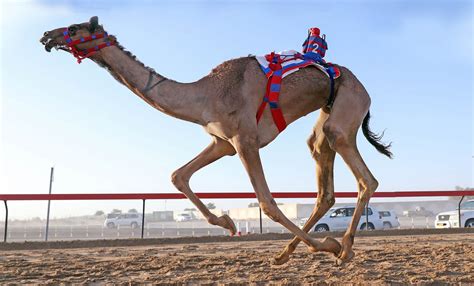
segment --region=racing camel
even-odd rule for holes
[[[264,111],[258,124],[255,116],[262,101],[262,95],[266,88],[267,79],[253,56],[244,57],[227,61],[214,68],[210,74],[193,83],[180,83],[162,76],[138,60],[121,46],[115,37],[106,33],[96,17],[92,17],[89,21],[45,32],[40,41],[49,53],[53,47],[70,53],[79,61],[88,58],[107,70],[115,79],[156,109],[174,117],[201,125],[211,137],[211,143],[197,156],[172,174],[171,179],[176,188],[194,203],[210,224],[220,226],[235,234],[236,228],[230,217],[226,215],[218,217],[209,211],[200,199],[191,190],[189,182],[194,172],[223,157],[238,154],[247,172],[263,212],[274,221],[280,223],[296,236],[274,260],[275,265],[286,263],[300,241],[304,242],[312,252],[321,251],[333,253],[339,265],[352,259],[354,255],[352,248],[357,227],[364,208],[379,184],[364,162],[356,145],[356,136],[360,125],[366,138],[380,152],[391,158],[390,146],[380,142],[381,137],[369,131],[369,114],[370,98],[364,87],[348,68],[339,66],[341,76],[333,83],[335,99],[331,107],[327,107],[331,86],[327,76],[318,69],[311,67],[305,68],[284,78],[279,103],[287,125],[311,112],[321,109],[319,117],[307,142],[312,156],[315,160],[318,189],[317,204],[302,230],[285,216],[274,201],[266,181],[258,150],[273,141],[279,134],[268,108]],[[340,243],[335,238],[327,237],[321,242],[307,234],[316,223],[335,203],[333,179],[333,167],[336,152],[341,156],[356,178],[358,186],[357,205],[351,222]]]

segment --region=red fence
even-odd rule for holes
[[[186,199],[185,195],[181,193],[116,193],[114,194],[27,194],[0,194],[0,200],[6,201],[31,200],[145,200],[168,199]],[[461,191],[445,190],[443,191],[406,191],[384,192],[375,192],[372,197],[383,198],[412,197],[428,197],[465,196],[474,196],[474,190],[463,190]],[[248,192],[235,192],[231,193],[195,193],[200,199],[251,199],[256,198],[256,194]],[[317,192],[276,192],[272,194],[274,198],[317,198]],[[357,192],[336,192],[335,196],[339,198],[357,198]]]
[[[0,194],[0,200],[4,201],[6,213],[5,218],[4,241],[6,243],[8,224],[8,208],[7,201],[34,201],[41,200],[45,201],[52,200],[143,200],[142,213],[145,213],[145,200],[176,199],[186,199],[183,193],[124,193],[122,194]],[[460,197],[459,206],[465,196],[474,196],[474,190],[445,190],[441,191],[406,191],[384,192],[375,192],[372,197],[379,198],[416,197],[439,197],[456,196]],[[235,192],[233,193],[195,193],[201,199],[255,199],[257,194],[248,192]],[[272,194],[274,198],[317,198],[317,192],[277,192]],[[356,198],[358,193],[352,192],[336,192],[334,197],[341,198]],[[144,214],[142,217],[142,237],[143,239],[144,221]]]

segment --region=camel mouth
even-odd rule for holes
[[[56,47],[56,44],[52,38],[46,37],[44,37],[40,39],[40,43],[42,43],[44,45],[45,49],[47,52],[51,52],[51,49],[54,47]]]
[[[52,49],[60,50],[69,51],[68,47],[66,45],[58,43],[53,39],[48,37],[44,37],[40,39],[40,43],[42,43],[43,44],[45,49],[47,52],[51,52]]]

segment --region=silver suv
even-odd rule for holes
[[[436,215],[435,228],[459,228],[459,210],[452,210],[454,211],[443,212]],[[461,205],[461,226],[468,227],[474,227],[474,200],[469,200]]]
[[[104,226],[108,228],[127,227],[136,228],[141,227],[142,221],[142,215],[138,213],[128,213],[124,214],[108,214],[106,219],[104,223]]]
[[[314,229],[315,232],[346,230],[351,222],[352,218],[355,208],[354,206],[347,206],[345,207],[333,208],[328,211],[325,216],[320,219]],[[358,225],[358,229],[364,229],[368,228],[369,230],[378,229],[383,229],[383,222],[381,217],[376,209],[372,207],[369,207],[368,218],[368,227],[366,223],[365,207],[363,213]],[[300,224],[302,227],[308,218],[300,220]]]
[[[383,223],[383,228],[385,229],[396,228],[400,227],[400,224],[398,218],[393,210],[382,210],[384,211],[379,211],[379,215],[382,217]]]

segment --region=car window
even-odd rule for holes
[[[355,209],[356,208],[347,208],[346,211],[346,216],[352,217],[354,213]]]
[[[138,215],[137,214],[133,214],[129,216],[132,218],[138,218]]]
[[[344,208],[340,208],[342,209],[338,209],[334,211],[331,215],[331,217],[342,217],[346,216],[346,209]]]
[[[374,214],[373,213],[371,208],[368,209],[368,214],[370,215]],[[366,215],[366,209],[364,206],[362,215]]]
[[[120,219],[124,219],[126,216],[125,215],[121,215],[117,218]]]
[[[392,214],[388,211],[380,211],[379,214],[380,216],[385,217],[390,217],[391,215]]]
[[[461,209],[474,209],[474,201],[470,201],[466,202],[461,205]]]

